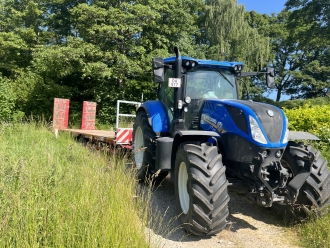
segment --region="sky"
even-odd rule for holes
[[[251,11],[253,10],[261,14],[266,14],[270,15],[272,13],[276,13],[276,14],[282,11],[285,7],[286,6],[284,6],[287,0],[261,0],[263,1],[257,0],[237,0],[238,4],[242,4],[245,5],[245,10],[247,11]]]

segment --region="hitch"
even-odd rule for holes
[[[255,158],[253,162],[255,167],[258,174],[259,183],[256,184],[255,190],[249,193],[250,197],[259,205],[266,207],[271,207],[274,202],[279,202],[284,201],[288,198],[291,202],[292,196],[291,198],[292,193],[297,193],[285,188],[289,179],[290,175],[289,171],[285,168],[284,168],[279,160],[274,160],[270,157],[266,156],[259,152]]]

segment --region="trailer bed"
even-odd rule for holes
[[[91,130],[73,129],[65,129],[68,131],[74,134],[75,135],[83,135],[83,136],[92,140],[95,140],[105,142],[113,142],[114,139],[115,141],[116,135],[115,131],[97,130]]]

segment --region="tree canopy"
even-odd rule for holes
[[[138,101],[143,93],[145,100],[156,98],[155,90],[156,86],[152,82],[151,59],[158,56],[165,57],[171,55],[174,46],[178,46],[182,54],[193,57],[220,60],[231,60],[245,62],[245,71],[262,70],[268,65],[275,66],[277,95],[276,100],[280,100],[282,94],[288,94],[295,98],[309,98],[327,95],[329,86],[329,62],[330,58],[329,47],[329,3],[325,0],[319,1],[287,0],[286,7],[280,14],[270,16],[245,11],[243,5],[237,4],[237,0],[144,0],[132,1],[34,0],[0,0],[0,83],[2,92],[0,98],[4,111],[0,112],[0,120],[8,119],[15,113],[33,114],[51,116],[54,97],[70,98],[72,112],[81,111],[82,101],[96,101],[98,105],[97,118],[103,122],[113,122],[117,98]],[[260,98],[265,88],[261,83],[264,79],[254,78],[246,84],[252,86],[249,90],[252,97]],[[244,87],[240,88],[244,97]]]

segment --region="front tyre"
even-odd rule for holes
[[[180,144],[180,146],[176,155],[175,168],[175,193],[177,206],[181,213],[180,218],[185,230],[199,236],[212,235],[217,233],[226,227],[226,219],[229,213],[228,208],[229,197],[227,189],[228,182],[225,175],[225,167],[222,163],[222,156],[217,151],[217,147],[213,146],[209,143],[191,142]]]

